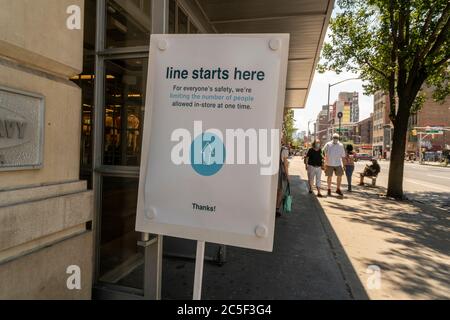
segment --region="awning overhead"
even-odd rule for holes
[[[291,33],[290,57],[287,84],[286,108],[303,108],[306,102],[320,54],[334,4],[334,0],[226,0],[195,0],[214,31],[218,33]]]

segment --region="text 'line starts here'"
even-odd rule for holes
[[[167,67],[166,72],[166,79],[186,79],[190,78],[194,80],[229,80],[231,73],[229,70],[220,68],[212,69],[208,69],[204,68],[196,69],[191,72],[187,70],[183,69],[177,69],[173,67]],[[233,80],[240,80],[251,81],[255,80],[260,81],[264,81],[266,76],[264,71],[258,71],[240,70],[236,67],[233,72]]]

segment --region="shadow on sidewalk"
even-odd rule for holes
[[[312,210],[318,217],[328,239],[328,243],[333,253],[335,260],[346,283],[347,289],[353,299],[360,300],[368,300],[369,297],[359,277],[335,232],[321,204],[316,196],[308,193],[309,189],[307,179],[302,180],[300,176],[296,176],[303,185],[303,192],[302,192],[305,202],[311,202]],[[338,201],[342,201],[346,197],[334,196]],[[336,188],[336,186],[333,182],[333,187]]]
[[[207,262],[204,269],[203,298],[207,300],[227,300],[232,299],[255,300],[275,300],[279,299],[294,300],[312,300],[317,299],[332,300],[369,299],[341,245],[329,224],[325,214],[316,198],[308,194],[305,182],[298,176],[291,176],[291,186],[293,197],[293,212],[276,220],[274,252],[268,253],[232,247],[227,248],[227,262],[221,267]],[[164,259],[163,290],[163,299],[191,299],[194,274],[194,261],[173,259]]]
[[[450,217],[449,212],[441,209],[436,209],[436,203],[428,203],[426,199],[431,201],[435,197],[445,198],[443,194],[426,193],[419,195],[425,203],[417,203],[417,201],[404,201],[400,202],[383,197],[376,193],[386,192],[382,187],[377,189],[358,189],[348,198],[352,200],[352,204],[341,202],[328,202],[327,206],[342,213],[347,220],[355,223],[371,225],[375,229],[388,234],[387,243],[396,244],[395,248],[387,247],[379,253],[387,259],[382,261],[366,260],[360,261],[367,265],[376,264],[383,270],[389,272],[391,282],[397,290],[405,292],[412,296],[428,297],[435,299],[450,299]],[[415,200],[419,199],[415,193]],[[450,193],[446,198],[450,199]],[[387,260],[393,262],[388,264]],[[446,288],[441,290],[435,288]]]
[[[428,191],[430,192],[423,192],[407,193],[407,197],[414,201],[416,201],[422,204],[433,207],[437,209],[444,210],[450,215],[450,192],[434,192]],[[450,190],[450,185],[449,188]]]

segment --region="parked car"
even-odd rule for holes
[[[368,161],[372,160],[373,156],[369,155],[371,154],[363,153],[357,153],[356,156],[356,158],[358,161],[363,160],[370,160]]]

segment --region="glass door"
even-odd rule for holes
[[[143,127],[145,115],[145,105],[149,44],[152,27],[152,17],[159,22],[158,32],[181,33],[195,33],[199,30],[175,0],[153,0],[159,2],[155,6],[160,12],[152,12],[152,0],[85,0],[85,72],[74,80],[82,87],[83,100],[82,117],[82,175],[91,182],[95,197],[95,216],[94,228],[96,233],[95,250],[94,298],[104,299],[127,298],[138,299],[157,291],[153,286],[158,286],[156,276],[149,271],[149,266],[155,266],[162,249],[153,243],[150,235],[134,232],[135,224]],[[167,19],[160,18],[167,13]]]
[[[103,159],[103,163],[100,169],[102,190],[99,253],[99,262],[98,283],[125,287],[129,289],[137,289],[140,294],[144,286],[144,248],[137,247],[142,235],[135,231],[135,224],[138,188],[139,181],[138,177],[141,154],[146,87],[146,76],[148,64],[148,57],[132,57],[128,54],[104,59],[104,84]]]
[[[95,263],[94,298],[104,299],[127,298],[138,299],[144,297],[144,286],[146,248],[140,246],[142,234],[135,231],[135,224],[143,127],[145,112],[145,104],[149,43],[151,31],[151,0],[96,0],[97,20],[96,36],[95,97],[96,106],[94,121],[93,187],[95,191],[96,221],[96,254]]]

